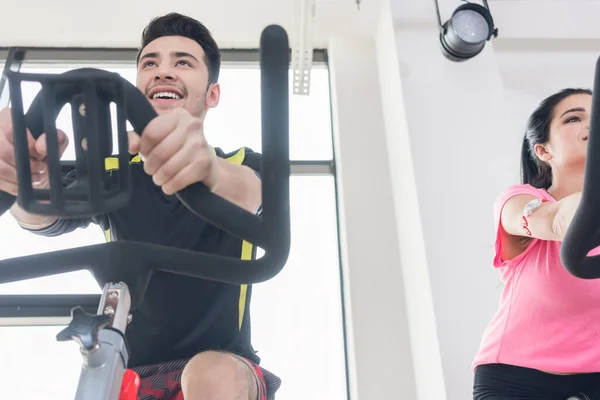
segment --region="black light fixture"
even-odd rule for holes
[[[435,4],[440,32],[441,51],[446,58],[452,61],[459,62],[473,58],[481,52],[485,46],[485,42],[498,35],[498,29],[494,27],[494,22],[488,6],[487,0],[483,0],[483,6],[466,1],[466,3],[458,7],[454,12],[449,20],[442,24],[440,14],[438,0],[434,0]]]

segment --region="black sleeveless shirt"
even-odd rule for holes
[[[250,285],[234,285],[215,282],[155,270],[139,309],[132,312],[132,322],[127,326],[126,337],[131,353],[129,368],[144,365],[191,357],[199,352],[207,350],[220,350],[233,352],[259,364],[260,360],[251,345],[250,304],[252,289]],[[101,227],[108,241],[121,240],[132,240],[244,259],[255,257],[255,249],[252,245],[209,224],[191,212],[174,196],[165,195],[144,171],[142,161],[136,155],[131,161],[132,198],[128,205],[114,212],[92,218],[59,220],[50,227],[32,232],[46,236],[57,236],[94,223]],[[234,163],[248,166],[258,173],[260,166],[260,154],[246,148],[227,154],[216,147],[217,155]],[[118,164],[116,159],[106,159],[106,171],[110,180],[118,178]]]

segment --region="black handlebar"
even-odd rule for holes
[[[589,252],[600,245],[600,129],[600,58],[596,61],[594,86],[592,96],[592,102],[591,119],[589,129],[587,153],[584,176],[584,181],[582,195],[578,208],[564,238],[561,248],[561,260],[566,270],[576,277],[584,279],[595,279],[600,278],[600,256],[588,256]]]
[[[19,194],[16,200],[23,209],[34,214],[55,216],[64,218],[90,216],[115,210],[127,204],[131,196],[129,161],[127,150],[127,135],[125,121],[129,120],[135,131],[141,134],[150,121],[158,115],[146,98],[135,86],[115,73],[89,68],[81,68],[61,74],[28,74],[9,71],[5,74],[9,81],[17,174]],[[77,177],[74,183],[65,188],[62,183],[63,175],[59,154],[57,130],[55,125],[57,116],[66,103],[71,103]],[[47,159],[50,189],[33,189],[31,182],[31,173],[28,163],[30,156],[27,146],[26,129],[30,131],[35,140],[46,132],[48,155]],[[105,186],[104,160],[113,153],[110,109],[111,101],[117,105],[117,123],[119,151],[117,155],[121,172],[117,190],[108,190]],[[23,81],[36,81],[41,83],[42,89],[34,99],[26,115],[23,115],[23,102],[20,88]]]
[[[94,69],[80,69],[59,75],[43,75],[8,73],[12,106],[15,150],[19,188],[18,202],[21,207],[33,213],[71,217],[104,213],[121,207],[129,202],[129,159],[125,121],[129,120],[136,132],[140,133],[156,114],[149,102],[134,86],[116,74]],[[137,242],[116,242],[28,256],[0,261],[0,284],[43,276],[88,269],[100,284],[122,281],[129,285],[132,295],[132,307],[136,307],[142,297],[153,270],[162,270],[194,277],[235,284],[252,284],[270,279],[280,271],[287,260],[290,246],[289,177],[289,88],[288,83],[289,49],[287,34],[281,27],[272,24],[263,31],[260,42],[262,136],[262,153],[261,166],[263,213],[258,217],[215,195],[202,184],[194,184],[176,194],[183,204],[201,218],[263,249],[265,255],[257,260],[244,260]],[[68,188],[63,185],[55,122],[58,111],[71,101],[75,139],[77,179]],[[50,190],[32,189],[25,126],[36,138],[44,131],[47,137]],[[112,141],[110,137],[110,102],[116,102],[119,145],[119,169],[123,174],[117,190],[104,185],[104,159],[112,153]],[[39,80],[43,87],[27,113],[23,116],[20,83],[24,80]],[[12,206],[16,198],[0,191],[0,215]],[[87,150],[80,144],[87,140]]]

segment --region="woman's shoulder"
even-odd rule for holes
[[[500,193],[497,198],[496,203],[502,203],[512,197],[519,195],[531,195],[542,199],[548,201],[552,201],[555,199],[543,188],[537,188],[529,184],[516,184],[510,186]]]
[[[497,196],[494,205],[494,214],[497,220],[499,220],[500,214],[505,205],[511,198],[522,195],[528,195],[546,201],[555,201],[553,197],[543,188],[537,188],[529,184],[515,184],[507,188]]]

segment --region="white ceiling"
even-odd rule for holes
[[[600,39],[600,24],[598,20],[600,13],[600,1],[594,0],[547,0],[543,1],[537,0],[490,0],[490,7],[501,35],[505,38],[511,38],[566,39]]]
[[[292,42],[297,37],[298,5],[302,0],[106,0],[91,2],[76,0],[2,0],[4,17],[0,29],[0,46],[99,47],[137,47],[142,29],[152,17],[175,11],[195,17],[207,25],[223,48],[240,48],[257,47],[262,29],[273,22],[286,28]],[[499,32],[499,39],[600,39],[600,0],[488,0]],[[335,37],[367,36],[372,35],[378,21],[380,2],[391,1],[395,22],[414,25],[436,26],[434,0],[361,0],[361,8],[357,9],[356,0],[309,0],[315,2],[314,34],[313,39],[315,47],[326,47],[328,40]],[[462,0],[438,0],[443,21],[448,19]]]
[[[600,39],[600,0],[488,0],[491,12],[499,31],[499,39]],[[395,24],[405,24],[431,26],[437,23],[435,13],[434,0],[391,0]],[[464,2],[458,0],[438,0],[442,22],[448,20],[456,8]],[[477,0],[472,0],[472,2],[483,4]]]
[[[297,7],[300,0],[110,0],[91,1],[70,0],[2,0],[3,21],[0,25],[0,46],[99,47],[137,47],[142,29],[152,17],[174,11],[192,16],[207,25],[222,48],[257,48],[261,32],[265,26],[275,23],[283,26],[292,40],[296,37]],[[338,36],[369,35],[374,28],[378,16],[379,0],[362,0],[361,10],[357,10],[356,0],[316,0],[314,30],[314,47],[325,47],[329,38]]]

